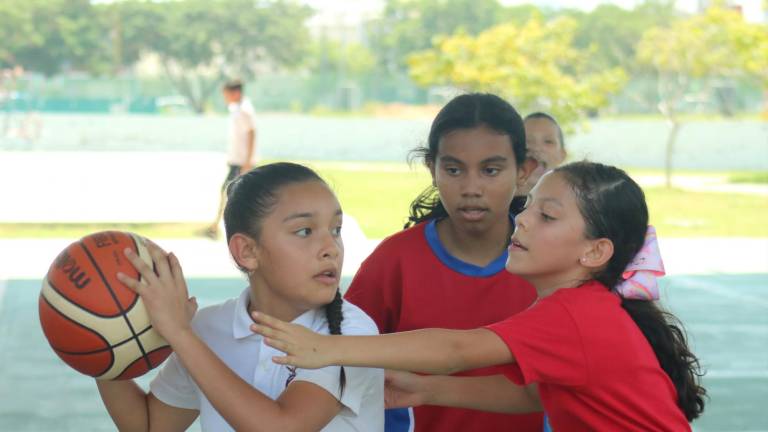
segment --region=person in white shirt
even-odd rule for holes
[[[149,430],[184,431],[199,416],[203,431],[281,431],[298,430],[336,432],[351,431],[379,432],[384,430],[384,372],[380,369],[345,367],[328,367],[316,370],[299,369],[276,365],[271,359],[280,353],[268,346],[268,341],[250,331],[251,315],[256,311],[274,315],[316,331],[329,334],[370,335],[378,333],[375,323],[358,308],[342,300],[339,287],[344,251],[341,236],[342,211],[337,199],[326,183],[312,169],[292,163],[275,163],[258,167],[238,177],[227,188],[228,199],[224,214],[225,227],[230,253],[236,264],[247,276],[249,285],[238,298],[196,312],[196,301],[189,298],[180,265],[176,257],[147,241],[155,270],[129,251],[125,255],[141,274],[142,281],[118,273],[118,278],[141,296],[156,330],[167,340],[174,352],[151,383],[148,394],[133,381],[97,381],[97,385],[108,412],[120,430]]]
[[[215,219],[211,224],[203,230],[202,234],[213,239],[218,238],[220,224],[226,200],[225,190],[227,185],[241,174],[250,170],[253,166],[256,156],[256,134],[254,118],[254,109],[249,99],[243,95],[243,84],[237,79],[226,83],[221,90],[229,112],[228,141],[228,149],[227,156],[228,172],[221,189],[219,204]]]

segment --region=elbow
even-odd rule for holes
[[[447,351],[444,355],[444,361],[442,362],[440,370],[431,372],[435,374],[446,375],[452,375],[473,368],[470,359],[472,354],[471,352],[471,348],[463,336],[457,338],[453,338],[447,347]]]

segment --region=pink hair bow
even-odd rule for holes
[[[630,263],[622,274],[623,281],[618,284],[614,290],[624,298],[643,300],[659,300],[659,291],[657,277],[665,276],[665,271],[658,245],[655,228],[649,225],[646,234],[643,246]]]

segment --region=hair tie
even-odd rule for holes
[[[657,278],[665,275],[665,270],[658,245],[656,232],[654,227],[649,224],[646,234],[643,246],[628,265],[621,276],[623,280],[616,285],[615,290],[620,296],[627,299],[648,300],[659,300],[659,291]]]

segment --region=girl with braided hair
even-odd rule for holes
[[[383,395],[384,377],[383,370],[335,366],[312,370],[276,365],[270,359],[278,352],[264,344],[263,338],[250,332],[250,313],[257,311],[268,313],[323,334],[371,335],[377,333],[376,325],[364,312],[340,298],[339,285],[344,252],[341,236],[342,210],[336,197],[325,182],[310,168],[290,163],[275,163],[258,167],[240,176],[228,186],[224,219],[229,251],[236,264],[247,276],[248,286],[239,297],[196,311],[196,303],[188,295],[179,262],[173,254],[167,254],[154,244],[149,244],[155,271],[129,252],[126,256],[142,275],[142,283],[119,273],[121,281],[138,292],[143,299],[155,327],[175,351],[151,383],[148,395],[132,381],[96,381],[109,413],[120,430],[184,431],[199,415],[203,431],[383,431]]]

